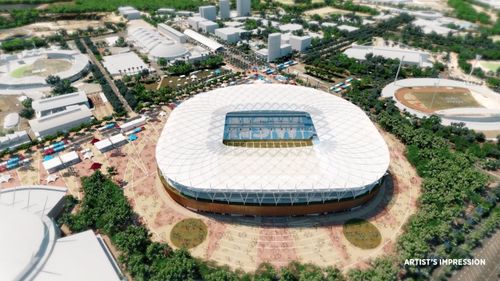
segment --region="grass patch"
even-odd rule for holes
[[[197,246],[203,242],[206,239],[208,230],[206,225],[203,221],[199,219],[189,218],[190,219],[185,219],[177,223],[173,228],[170,234],[171,241],[176,247],[189,249]]]
[[[381,243],[382,239],[380,231],[371,223],[363,219],[351,219],[346,222],[343,227],[343,233],[346,238],[350,243],[359,248],[364,249],[372,249],[377,247]]]

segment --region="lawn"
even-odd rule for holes
[[[480,61],[481,66],[491,71],[496,72],[499,67],[500,69],[500,61]]]
[[[346,222],[343,227],[343,233],[345,237],[350,243],[359,248],[364,249],[371,249],[375,248],[380,244],[382,239],[380,231],[371,223],[363,219],[351,219]]]
[[[177,223],[173,228],[170,234],[171,241],[176,247],[189,249],[197,246],[203,242],[206,239],[208,230],[206,225],[203,221],[199,219],[189,218],[190,219],[185,219]]]
[[[69,61],[57,59],[37,59],[34,63],[22,66],[10,72],[10,76],[14,78],[19,78],[31,76],[39,76],[44,77],[62,72],[70,69],[72,65]]]

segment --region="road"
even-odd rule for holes
[[[495,234],[490,238],[484,240],[483,246],[472,251],[472,257],[480,259],[486,259],[486,265],[482,266],[468,266],[464,267],[459,271],[454,274],[448,281],[495,281],[499,280],[500,268],[500,231],[497,230]]]
[[[93,64],[97,66],[100,70],[104,76],[104,77],[108,83],[115,94],[119,99],[122,103],[125,109],[131,116],[135,116],[135,113],[129,105],[118,89],[106,70],[102,65],[97,59],[92,52],[88,47],[84,41],[83,39],[82,41],[83,45],[86,49],[87,53],[91,60]]]

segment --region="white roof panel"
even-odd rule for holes
[[[362,110],[346,100],[315,89],[288,85],[268,84],[254,84],[223,88],[201,94],[180,104],[172,113],[158,141],[156,152],[158,166],[164,176],[171,180],[183,185],[202,190],[261,190],[272,191],[306,189],[332,190],[345,189],[357,190],[378,181],[387,171],[389,163],[389,153],[387,145],[373,124]],[[259,149],[224,145],[222,141],[226,113],[246,110],[281,110],[304,111],[310,114],[319,140],[311,146],[291,148],[265,148]]]

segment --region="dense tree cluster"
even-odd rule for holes
[[[193,10],[200,6],[203,2],[200,0],[185,0],[181,1],[175,0],[150,0],[146,1],[142,0],[108,0],[104,1],[100,0],[79,0],[70,3],[51,6],[49,9],[50,12],[63,13],[79,13],[101,11],[116,11],[118,7],[129,5],[141,10],[155,11],[156,9],[164,7],[171,7],[180,10]]]
[[[90,69],[93,75],[94,79],[98,81],[102,88],[103,93],[111,104],[114,110],[117,115],[121,116],[126,114],[126,112],[122,103],[116,95],[109,84],[108,83],[103,74],[99,69],[98,67],[92,64],[90,67]]]
[[[71,82],[67,79],[62,79],[58,76],[50,75],[46,78],[46,83],[50,86],[51,86],[53,95],[61,95],[66,94],[73,93],[77,91],[77,89],[71,85]]]
[[[237,271],[235,272],[223,267],[216,266],[194,258],[184,249],[174,251],[166,244],[151,241],[151,233],[140,223],[122,191],[109,177],[98,171],[88,177],[81,178],[84,195],[77,213],[71,214],[71,208],[75,206],[74,200],[70,200],[65,212],[60,219],[58,223],[65,224],[73,231],[83,231],[90,228],[97,229],[108,236],[120,252],[119,261],[132,276],[134,280],[171,281],[201,280],[210,281],[342,281],[347,279],[337,268],[329,267],[323,269],[311,264],[301,264],[295,261],[278,271],[272,266],[266,263],[259,266],[255,273],[250,274]],[[389,259],[376,259],[373,263],[374,267],[366,271],[353,270],[348,273],[349,280],[355,281],[372,280],[396,280],[397,269]]]
[[[24,118],[29,119],[33,118],[33,117],[35,113],[33,108],[32,107],[32,103],[33,99],[31,98],[25,98],[27,99],[23,100],[21,104],[22,104],[23,108],[20,112],[19,115]]]
[[[373,118],[386,130],[394,134],[407,145],[407,158],[417,169],[418,174],[423,178],[422,188],[423,192],[419,200],[419,212],[410,218],[398,243],[398,255],[402,264],[405,259],[438,257],[445,258],[466,258],[472,248],[463,246],[464,236],[471,231],[473,225],[490,214],[498,199],[499,190],[493,191],[486,189],[487,176],[477,170],[475,163],[480,159],[487,157],[499,158],[500,144],[484,143],[484,136],[466,128],[461,123],[443,127],[438,116],[420,119],[408,114],[401,114],[392,100],[379,100],[379,92],[363,80],[359,83],[355,82],[355,88],[346,94],[347,98],[370,112]],[[405,278],[426,279],[430,275],[432,268],[408,266],[401,269]]]
[[[16,9],[8,12],[8,16],[0,16],[0,29],[12,28],[29,24],[35,22],[39,19],[40,15],[39,11],[32,9],[24,9],[20,10]]]
[[[116,80],[115,83],[122,96],[123,96],[131,108],[136,108],[138,104],[138,103],[135,97],[135,90],[133,89],[129,89],[122,80]]]
[[[30,38],[17,38],[4,41],[1,43],[0,48],[6,52],[10,52],[28,49],[31,49],[43,47],[47,47],[48,45],[46,40],[42,38],[37,37],[34,37]]]
[[[224,64],[223,57],[220,55],[211,55],[206,57],[201,61],[197,61],[192,63],[185,61],[178,61],[168,67],[167,66],[167,70],[170,74],[175,75],[186,75],[196,70],[209,69],[214,69]]]
[[[490,23],[490,19],[489,15],[483,12],[477,12],[474,8],[468,1],[464,0],[448,0],[448,4],[454,9],[456,13],[458,18],[473,22],[480,22],[484,24],[486,24]]]

